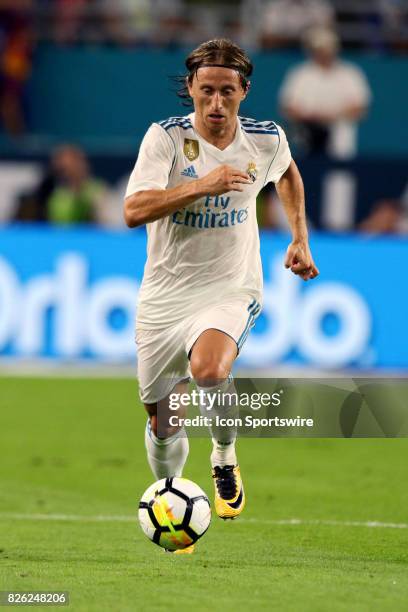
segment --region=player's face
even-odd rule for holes
[[[235,125],[239,107],[246,94],[241,84],[240,78],[237,72],[230,68],[216,67],[204,67],[198,69],[189,88],[189,93],[193,100],[195,112],[201,122],[211,131],[220,131],[231,125]]]

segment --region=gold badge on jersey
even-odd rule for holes
[[[199,143],[197,140],[184,138],[184,154],[187,158],[191,162],[195,160],[199,155]]]
[[[258,175],[258,171],[254,162],[249,162],[248,166],[246,171],[253,183],[256,181]]]

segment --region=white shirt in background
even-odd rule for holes
[[[283,107],[292,106],[306,113],[317,114],[340,114],[351,106],[368,106],[371,96],[369,85],[363,72],[357,67],[349,63],[338,60],[329,68],[325,68],[312,61],[308,61],[290,70],[283,83],[280,93],[280,102]],[[345,158],[355,155],[357,147],[357,134],[355,122],[345,119],[332,122],[329,146],[329,152],[336,157]]]

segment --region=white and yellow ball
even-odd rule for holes
[[[150,486],[143,495],[139,504],[139,521],[144,532],[149,539],[160,546],[170,551],[186,548],[202,537],[209,527],[211,519],[211,509],[208,497],[198,485],[188,479],[176,477],[159,480]]]

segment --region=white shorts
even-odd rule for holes
[[[171,392],[175,384],[191,377],[189,354],[195,342],[204,331],[210,329],[217,329],[229,335],[236,342],[239,353],[261,310],[260,304],[254,299],[242,297],[236,297],[229,300],[202,310],[171,327],[158,329],[136,329],[136,340],[138,352],[138,372],[140,399],[147,404],[159,402]]]

